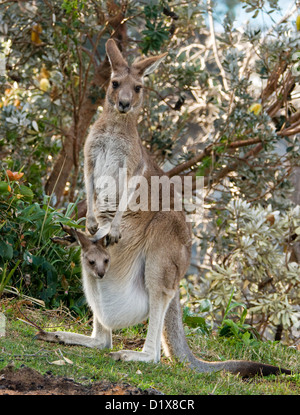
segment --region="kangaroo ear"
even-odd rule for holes
[[[109,39],[106,43],[106,52],[111,66],[113,71],[116,71],[128,66],[127,62],[126,62],[121,53],[116,43],[113,39]]]
[[[90,246],[92,242],[91,241],[84,233],[76,229],[72,228],[71,227],[72,231],[72,235],[74,235],[79,246],[80,244],[81,248],[86,249]]]
[[[99,239],[94,239],[92,240],[95,245],[99,248],[106,248],[106,237],[104,236],[103,238]]]
[[[53,242],[62,245],[70,247],[79,246],[83,247],[83,246],[87,247],[91,242],[87,236],[83,233],[80,231],[70,227],[61,223],[60,224],[63,230],[67,235],[62,237],[54,237],[50,238]]]
[[[132,66],[137,72],[140,76],[145,76],[155,71],[160,64],[166,57],[168,53],[166,51],[166,53],[156,56],[147,58],[142,60],[138,60],[134,62]]]

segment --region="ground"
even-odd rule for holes
[[[160,393],[154,389],[149,388],[145,390],[123,383],[113,383],[106,381],[97,382],[86,385],[76,382],[72,379],[60,376],[55,376],[49,371],[46,375],[42,375],[35,370],[25,366],[17,369],[10,365],[0,371],[0,395],[156,395]]]
[[[92,331],[92,319],[89,314],[78,317],[62,306],[55,310],[49,310],[44,307],[36,306],[32,301],[3,296],[0,300],[0,314],[6,315],[6,324],[0,338],[0,395],[128,395],[148,395],[152,394],[177,395],[300,395],[300,366],[299,351],[294,345],[286,346],[277,342],[255,342],[248,345],[225,338],[220,338],[215,331],[206,335],[185,327],[189,344],[195,355],[201,359],[217,361],[231,359],[242,359],[259,361],[291,369],[293,374],[246,380],[224,371],[212,373],[198,373],[192,370],[185,364],[169,359],[163,355],[160,363],[128,362],[116,361],[110,358],[110,350],[106,349],[102,350],[37,341],[36,335],[39,330],[65,330],[90,335]],[[113,351],[124,349],[140,350],[144,343],[147,327],[146,322],[135,327],[113,332]]]

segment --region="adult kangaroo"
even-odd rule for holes
[[[102,114],[92,127],[84,147],[85,161],[85,182],[87,194],[87,228],[95,241],[103,237],[103,228],[108,233],[106,243],[110,258],[110,263],[105,275],[99,278],[83,263],[83,280],[86,297],[94,315],[93,343],[88,336],[81,336],[80,344],[91,347],[112,348],[112,330],[136,324],[149,319],[148,331],[142,351],[123,350],[109,353],[116,360],[154,362],[160,361],[162,343],[166,355],[187,362],[192,368],[202,372],[218,371],[223,369],[242,376],[249,376],[257,374],[266,375],[290,371],[266,364],[244,361],[207,362],[194,357],[187,343],[183,329],[181,308],[179,298],[179,284],[188,269],[191,253],[191,228],[183,212],[173,209],[174,196],[171,192],[171,207],[169,211],[145,209],[121,211],[120,204],[123,194],[122,185],[115,198],[113,194],[119,186],[103,186],[103,178],[112,177],[120,184],[119,170],[127,168],[127,179],[140,175],[147,181],[151,194],[151,177],[161,177],[165,174],[155,163],[141,143],[137,129],[137,119],[142,103],[144,76],[155,70],[166,54],[134,61],[130,67],[125,60],[113,39],[106,42],[106,50],[111,66],[112,71]],[[74,344],[72,333],[56,332],[40,336],[45,340]],[[91,248],[95,249],[92,243],[82,247],[82,256]],[[98,259],[103,262],[103,253]]]

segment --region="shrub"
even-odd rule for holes
[[[49,197],[45,197],[42,203],[39,203],[31,189],[31,185],[25,182],[23,173],[6,171],[0,173],[0,269],[3,285],[5,280],[23,293],[43,300],[47,306],[58,307],[61,302],[78,312],[84,303],[80,280],[80,251],[74,247],[68,250],[52,242],[50,238],[60,232],[60,222],[75,227],[80,227],[79,221],[70,218],[75,214],[77,204],[70,204],[65,212],[53,209],[49,204]]]
[[[223,312],[232,296],[235,301],[244,303],[247,307],[251,322],[263,335],[267,327],[282,327],[287,339],[293,339],[292,331],[300,328],[299,296],[300,278],[300,265],[291,260],[291,249],[294,243],[299,240],[300,230],[300,206],[292,208],[283,213],[273,210],[270,204],[266,209],[259,205],[253,206],[244,201],[237,199],[230,202],[223,214],[223,219],[220,223],[216,245],[222,244],[223,248],[206,276],[210,282],[208,297],[212,302],[215,311]]]

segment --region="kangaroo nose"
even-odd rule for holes
[[[124,113],[128,111],[130,108],[130,102],[126,101],[119,101],[119,110],[120,112],[124,112]]]
[[[104,276],[104,272],[98,272],[98,276],[101,280]]]

